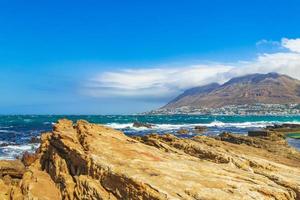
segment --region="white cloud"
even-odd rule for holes
[[[284,47],[290,50],[290,51],[300,53],[300,38],[295,39],[291,39],[283,38],[281,43],[283,47]]]
[[[259,55],[254,61],[237,63],[233,70],[229,72],[233,75],[231,76],[236,76],[254,73],[262,73],[275,72],[289,75],[289,76],[300,79],[300,54],[298,53],[288,52],[286,53],[279,53],[267,54]]]
[[[300,39],[288,39],[284,38],[281,42],[281,47],[288,49],[288,51],[258,55],[256,59],[249,61],[241,61],[229,64],[223,63],[216,63],[196,65],[186,65],[174,67],[168,66],[162,67],[148,68],[130,69],[115,71],[108,71],[97,74],[85,83],[82,90],[85,95],[96,97],[104,97],[111,96],[135,98],[158,99],[174,97],[185,89],[213,82],[217,82],[222,83],[233,77],[253,73],[261,73],[276,72],[286,74],[296,78],[300,79]],[[268,42],[266,40],[260,42]]]
[[[102,97],[107,95],[133,97],[144,97],[161,98],[173,95],[184,89],[204,84],[209,81],[209,79],[214,77],[219,74],[222,74],[234,68],[232,66],[220,65],[206,66],[208,65],[195,65],[191,66],[172,68],[164,68],[142,69],[130,69],[118,71],[101,73],[89,80],[85,86],[85,93],[91,96],[98,96]]]

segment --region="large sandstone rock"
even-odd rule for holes
[[[37,153],[37,159],[26,170],[18,186],[6,186],[0,179],[0,191],[3,199],[65,199],[69,200],[78,199],[102,199],[106,200],[129,199],[144,199],[148,200],[179,199],[195,200],[226,199],[281,199],[300,199],[300,163],[296,150],[291,158],[281,153],[264,149],[261,143],[257,141],[252,143],[246,138],[235,138],[229,135],[215,139],[204,136],[198,136],[191,139],[181,139],[171,135],[151,135],[140,137],[130,138],[120,132],[107,127],[93,124],[83,121],[79,121],[75,124],[67,120],[60,120],[54,127],[53,132],[42,135],[41,139],[42,143]],[[272,141],[288,150],[289,146],[276,140],[270,140],[270,146]],[[257,138],[251,137],[251,142]]]
[[[211,140],[220,146],[217,151],[211,148],[202,153],[200,149],[205,149],[208,145],[199,138],[192,141],[187,139],[178,139],[178,144],[172,145],[166,142],[161,145],[169,151],[163,151],[159,148],[144,144],[128,137],[118,131],[102,126],[98,126],[81,120],[74,125],[69,121],[63,120],[56,125],[53,132],[42,146],[42,169],[48,172],[60,190],[63,198],[68,199],[174,199],[263,199],[295,199],[299,193],[300,169],[287,166],[258,157],[250,156],[241,156],[233,151],[229,153],[216,140],[204,137],[204,141]],[[179,148],[181,142],[187,145]]]

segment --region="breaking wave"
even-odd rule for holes
[[[185,128],[192,128],[196,126],[212,127],[229,128],[229,127],[236,128],[264,128],[268,126],[275,124],[279,124],[283,122],[275,121],[272,122],[268,121],[251,122],[231,123],[226,123],[219,121],[214,121],[210,123],[204,123],[184,124],[153,124],[152,128],[149,129],[159,130],[169,130]],[[133,126],[133,123],[109,123],[105,125],[115,129],[125,129],[142,130],[146,130],[150,128],[143,127],[139,127],[139,128]],[[295,123],[300,124],[300,122],[284,122],[287,123]]]

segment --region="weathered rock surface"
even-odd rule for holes
[[[299,152],[287,146],[283,138],[261,138],[224,134],[217,138],[211,138],[204,136],[197,136],[191,139],[181,139],[171,135],[150,135],[142,137],[129,138],[121,132],[102,126],[89,123],[85,121],[79,121],[75,124],[67,120],[60,120],[54,127],[53,132],[41,135],[41,145],[37,153],[37,159],[28,167],[17,186],[11,184],[7,185],[0,178],[0,199],[65,199],[69,200],[78,199],[102,199],[106,200],[131,199],[161,200],[166,199],[208,200],[213,199],[281,199],[300,199],[300,165]],[[277,146],[288,153],[276,152],[273,146]]]
[[[25,171],[25,167],[23,163],[22,162],[18,160],[12,161],[0,160],[0,177],[2,177],[8,175],[11,177],[16,178],[22,178],[23,175]]]
[[[250,137],[241,135],[226,133],[221,134],[217,139],[231,143],[235,144],[239,144],[239,149],[243,148],[246,144],[249,151],[251,147],[257,147],[250,151],[252,151],[258,154],[264,153],[265,158],[269,160],[272,159],[276,159],[276,161],[285,164],[290,163],[294,163],[294,166],[299,166],[300,158],[300,152],[295,149],[290,147],[284,138],[284,134],[280,133],[273,132],[269,137],[259,136],[261,137]],[[246,149],[244,153],[247,153]],[[269,152],[265,154],[264,152]],[[252,152],[247,152],[250,153]]]

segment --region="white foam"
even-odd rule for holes
[[[15,159],[16,157],[21,155],[26,151],[32,153],[41,145],[39,144],[25,144],[23,145],[10,145],[2,147],[0,149],[2,153],[1,152],[0,160],[5,160],[3,159],[10,160]]]
[[[33,149],[35,149],[40,145],[38,144],[28,144],[24,145],[9,145],[2,148],[6,150],[19,151],[19,150],[22,151],[29,151]]]
[[[154,124],[154,126],[150,129],[157,130],[174,130],[184,128],[192,128],[196,126],[213,127],[227,128],[231,127],[240,128],[263,128],[270,125],[277,124],[287,123],[300,124],[300,122],[290,122],[270,121],[265,121],[247,122],[231,123],[227,123],[219,121],[214,121],[210,123],[204,123],[184,124]],[[149,130],[149,128],[143,127],[133,127],[133,123],[123,123],[125,124],[119,123],[109,123],[105,125],[115,129],[130,129],[138,131]]]
[[[156,129],[167,130],[171,130],[183,128],[187,128],[194,125],[190,124],[156,124],[154,128]]]
[[[15,160],[15,157],[11,156],[7,156],[3,155],[5,156],[0,156],[0,160]]]
[[[6,128],[12,128],[14,126],[0,126],[0,128],[8,129]]]
[[[273,122],[267,122],[263,121],[257,122],[249,122],[233,123],[227,123],[216,121],[213,122],[208,124],[198,124],[200,125],[208,127],[228,127],[245,128],[253,128],[251,127],[263,128],[269,125],[271,125],[275,123]]]
[[[119,123],[110,123],[106,124],[106,126],[116,129],[120,129],[133,128],[133,123],[127,123],[123,124]]]
[[[18,133],[18,132],[11,130],[0,130],[0,133]]]

